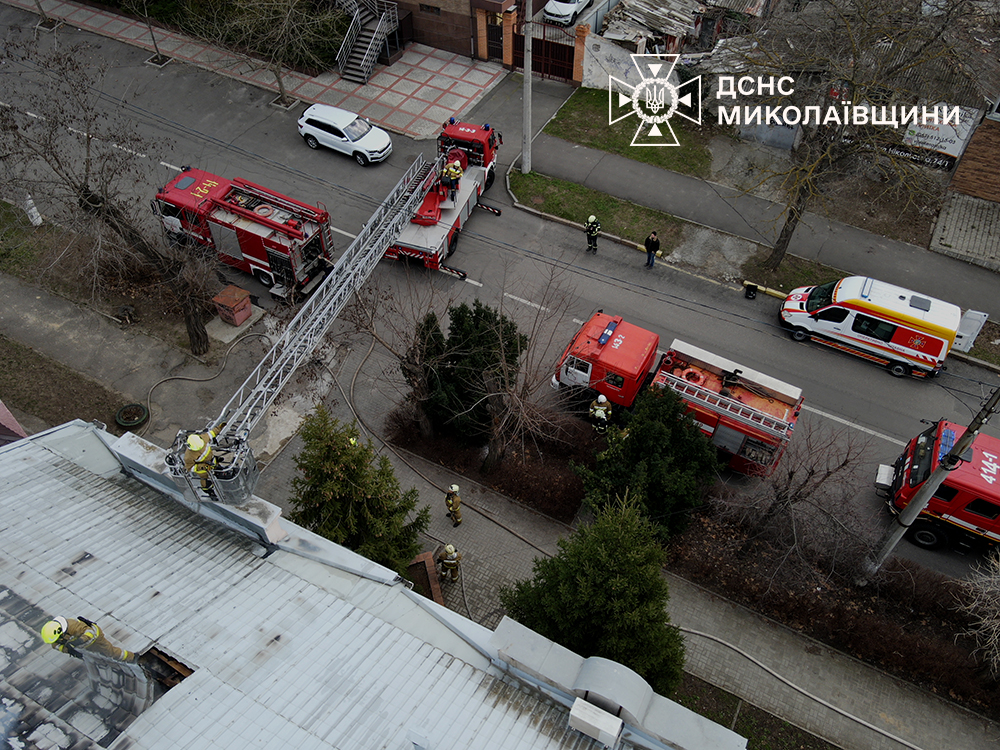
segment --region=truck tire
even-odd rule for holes
[[[486,174],[484,185],[484,192],[490,189],[493,184],[495,180],[495,170],[492,166]]]
[[[274,284],[274,280],[271,274],[266,271],[258,269],[254,269],[252,273],[253,277],[266,288],[270,289]]]
[[[459,237],[461,230],[456,230],[451,236],[448,241],[448,250],[446,258],[450,258],[456,250]]]
[[[809,332],[804,328],[800,327],[796,327],[790,330],[790,335],[793,340],[800,342],[808,340],[810,336]]]
[[[887,368],[893,377],[908,377],[911,373],[911,368],[906,364],[899,362],[889,362]]]
[[[907,539],[916,546],[928,550],[936,550],[946,546],[949,542],[948,534],[940,526],[924,521],[917,520],[906,534]]]
[[[320,145],[317,139],[312,135],[305,135],[304,139],[307,146],[312,149],[318,149]]]

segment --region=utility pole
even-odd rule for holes
[[[525,20],[523,25],[524,41],[524,50],[523,73],[524,77],[523,92],[523,121],[522,126],[523,130],[522,143],[521,170],[522,174],[529,174],[531,170],[531,152],[532,132],[531,128],[532,80],[532,40],[531,3],[529,2],[524,6]]]
[[[940,459],[938,465],[913,498],[896,518],[896,525],[878,555],[871,563],[871,573],[877,572],[892,552],[897,544],[943,482],[948,472],[954,469],[959,465],[962,455],[971,448],[980,430],[997,410],[1000,399],[1000,387],[993,393],[947,454]]]

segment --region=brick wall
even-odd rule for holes
[[[956,170],[950,185],[950,189],[971,196],[1000,203],[1000,122],[986,119],[974,133]]]

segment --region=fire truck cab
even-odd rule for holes
[[[957,467],[949,473],[907,533],[907,538],[917,546],[931,550],[951,545],[960,549],[969,549],[976,542],[990,544],[1000,541],[1000,439],[980,433]],[[894,514],[901,512],[936,468],[942,457],[949,452],[964,429],[961,425],[942,420],[912,439],[892,466],[879,465],[875,484],[876,491],[886,497],[889,510]]]
[[[158,216],[169,239],[180,244],[198,244],[215,250],[220,260],[254,276],[277,297],[289,298],[298,293],[307,294],[319,283],[332,260],[333,245],[328,213],[324,207],[305,204],[240,178],[229,180],[198,169],[186,168],[157,193],[151,209]]]

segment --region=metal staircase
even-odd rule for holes
[[[398,29],[398,15],[396,3],[383,0],[341,0],[341,7],[354,17],[337,56],[337,61],[341,76],[348,80],[363,84],[367,83],[374,69],[381,48],[385,45],[389,35]]]
[[[719,412],[727,412],[740,422],[757,427],[778,437],[786,436],[790,427],[789,422],[748,407],[741,403],[667,373],[664,374],[665,383],[673,390],[690,402],[700,402],[712,411]]]

